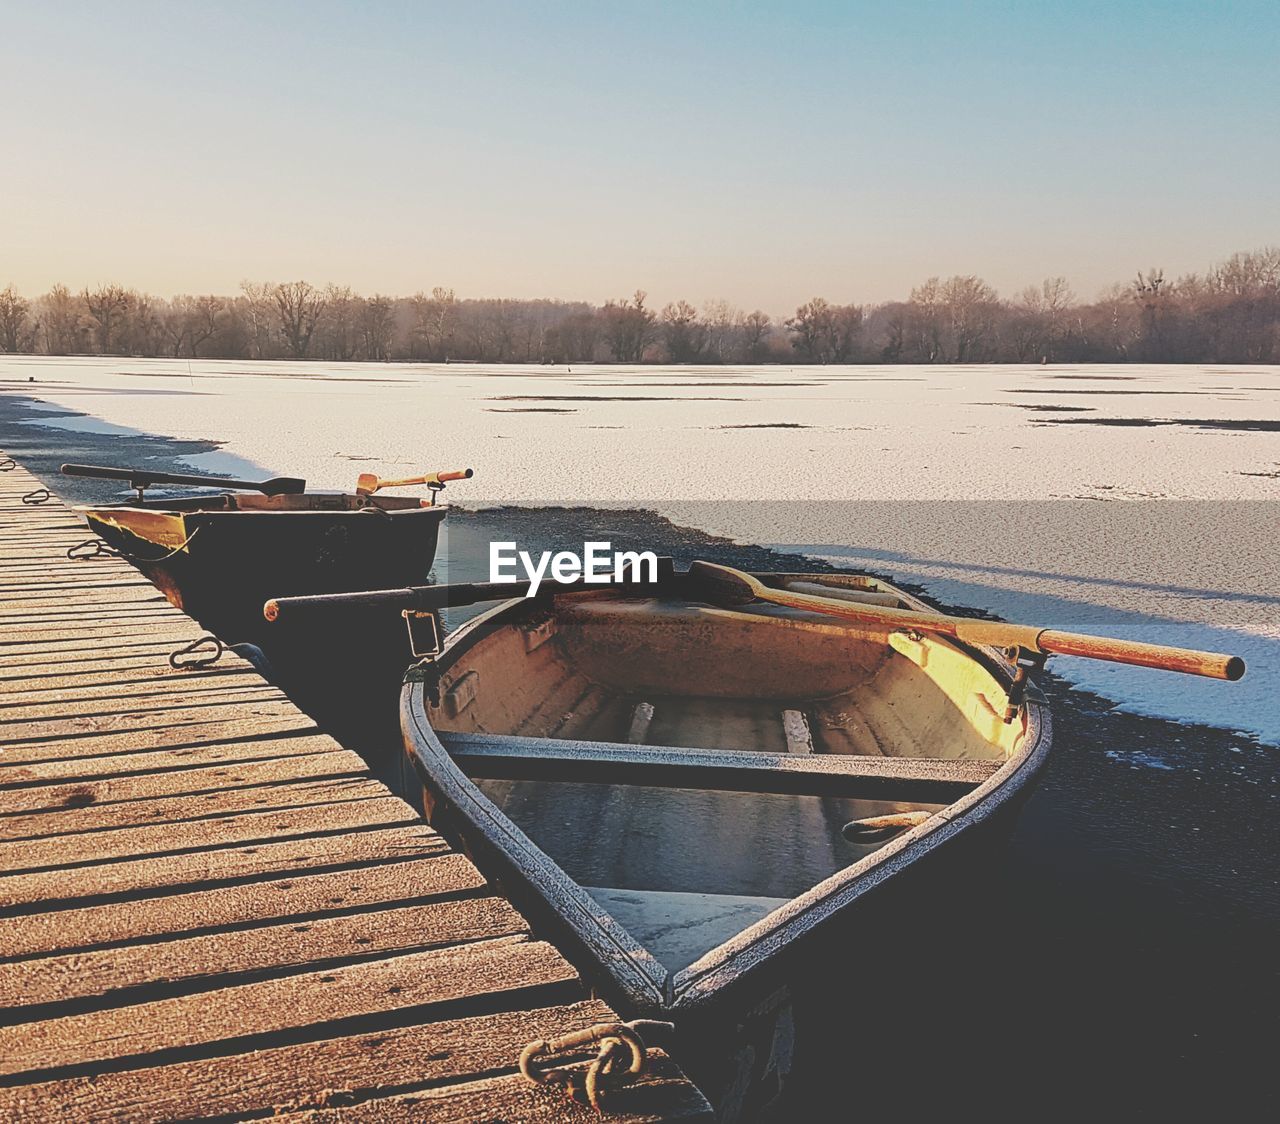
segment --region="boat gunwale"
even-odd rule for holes
[[[419,505],[388,509],[374,504],[354,509],[319,508],[299,510],[255,508],[182,508],[170,505],[164,506],[158,503],[154,506],[125,501],[118,503],[86,504],[73,506],[70,511],[86,520],[123,513],[135,513],[155,517],[169,517],[185,520],[197,518],[223,518],[233,516],[312,517],[317,516],[354,518],[371,512],[391,517],[434,514],[436,518],[443,519],[450,509],[449,504]]]
[[[423,702],[425,686],[421,681],[407,681],[402,689],[401,724],[406,741],[412,748],[411,760],[424,783],[443,796],[447,806],[479,831],[484,845],[495,850],[502,863],[548,904],[603,967],[630,1002],[643,1009],[663,1008],[670,995],[671,974],[660,962],[510,819],[459,768],[430,725]],[[569,915],[565,905],[586,917],[586,925]],[[474,849],[473,840],[466,840],[469,854]]]
[[[889,879],[931,853],[962,832],[980,825],[1029,784],[1043,765],[1052,743],[1052,721],[1048,707],[1037,690],[1028,691],[1023,703],[1024,729],[1018,748],[986,780],[924,821],[796,896],[679,971],[670,972],[488,798],[457,765],[427,718],[424,677],[411,668],[401,693],[401,724],[415,769],[427,785],[436,787],[461,818],[472,824],[508,868],[557,914],[630,1002],[642,1009],[676,1013],[707,1005],[804,936]],[[452,664],[484,637],[547,608],[546,600],[526,598],[504,602],[466,622],[450,637],[443,652]],[[1012,683],[1014,667],[997,648],[966,644],[947,637],[949,643],[980,664],[1006,688]],[[899,596],[908,608],[936,614],[934,607],[884,581],[873,579],[876,587]],[[458,795],[482,806],[488,819],[501,830],[497,836],[459,806]],[[755,576],[779,581],[864,575],[768,573]],[[586,915],[587,925],[556,909],[557,901],[568,898]],[[620,972],[616,952],[635,970],[628,979]],[[447,781],[431,769],[431,759],[442,762]],[[649,987],[635,987],[634,975],[640,975]],[[613,930],[621,930],[627,939],[619,943]],[[614,947],[608,949],[599,938],[606,936]],[[530,877],[531,860],[539,877]]]

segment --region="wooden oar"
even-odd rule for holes
[[[363,473],[358,476],[357,493],[361,495],[371,495],[384,488],[398,487],[427,484],[433,487],[443,487],[446,482],[455,480],[468,479],[473,476],[473,470],[468,468],[461,470],[436,472],[413,477],[391,480],[383,479],[372,473]]]
[[[295,620],[309,613],[341,609],[384,609],[418,611],[467,606],[484,602],[522,598],[528,595],[532,583],[527,580],[506,582],[453,583],[345,593],[302,595],[274,598],[264,603],[263,614],[267,621]],[[671,579],[674,569],[671,557],[658,557],[657,581],[632,580],[606,585],[582,581],[560,582],[549,579],[542,580],[537,588],[540,596],[571,593],[598,592],[606,588],[618,595],[637,596],[652,595],[661,591]]]
[[[715,602],[726,605],[742,605],[762,601],[786,607],[817,612],[892,629],[940,633],[968,643],[1046,654],[1062,654],[1173,671],[1226,680],[1238,680],[1245,674],[1245,663],[1241,657],[1007,623],[860,604],[770,587],[753,576],[731,568],[697,560],[691,564],[690,575]]]
[[[130,487],[140,491],[152,485],[165,484],[257,491],[269,496],[288,494],[302,494],[307,484],[303,479],[279,477],[261,481],[245,481],[200,475],[168,473],[135,468],[120,468],[69,463],[61,465],[61,472],[66,475],[128,481]]]

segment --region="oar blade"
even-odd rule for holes
[[[265,480],[254,486],[264,494],[268,496],[301,494],[305,492],[306,484],[305,480],[296,478],[279,477]]]
[[[736,606],[748,604],[756,600],[758,596],[754,580],[745,574],[725,566],[699,560],[690,563],[689,574],[708,601],[725,606]]]

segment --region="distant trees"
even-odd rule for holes
[[[298,359],[305,358],[322,313],[326,310],[328,303],[324,295],[306,281],[276,284],[272,292],[279,318],[280,329],[292,357]]]
[[[199,358],[201,347],[218,333],[225,306],[223,298],[211,295],[198,297],[182,295],[171,299],[167,309],[161,311],[160,323],[174,358],[182,357]]]
[[[357,325],[362,354],[371,361],[382,362],[391,358],[396,325],[395,314],[395,303],[391,297],[376,294],[367,300],[363,300],[357,314]]]
[[[16,292],[14,286],[11,285],[0,291],[0,351],[14,353],[31,350],[34,332],[31,328],[29,319],[30,303]]]
[[[412,357],[440,361],[447,360],[453,339],[453,332],[458,302],[453,290],[436,286],[429,297],[420,291],[410,301],[414,319]]]
[[[745,361],[758,364],[767,357],[769,336],[772,329],[772,322],[770,316],[756,309],[742,318],[741,325],[741,335]]]
[[[608,301],[601,311],[603,335],[611,356],[615,361],[625,363],[641,363],[647,347],[654,335],[655,314],[644,306],[648,294],[638,289],[630,300]]]
[[[1029,286],[1021,292],[1010,317],[1010,342],[1018,359],[1026,361],[1054,361],[1074,331],[1078,331],[1079,322],[1074,313],[1075,295],[1065,277],[1058,276],[1045,279],[1040,286]]]
[[[682,364],[696,363],[701,360],[708,338],[708,325],[701,320],[697,309],[686,301],[666,305],[661,314],[662,336],[669,361]]]
[[[104,355],[112,353],[130,306],[132,294],[118,285],[111,284],[102,286],[92,291],[85,289],[80,297],[90,320],[90,329],[96,337],[97,350]]]
[[[785,327],[790,334],[792,347],[809,363],[846,363],[852,361],[863,322],[863,309],[858,305],[834,306],[822,298],[815,298],[797,309],[796,314],[785,322]]]
[[[745,312],[722,300],[669,302],[655,313],[644,290],[606,304],[501,298],[468,299],[441,285],[405,298],[376,294],[368,298],[346,286],[244,281],[235,295],[183,294],[166,299],[111,283],[74,293],[62,284],[37,297],[20,294],[12,284],[0,291],[0,351],[207,358],[526,363],[907,363],[1189,361],[1247,363],[1280,362],[1280,246],[1234,255],[1205,272],[1171,279],[1159,267],[1143,270],[1127,283],[1113,285],[1091,302],[1080,302],[1065,277],[1052,276],[1006,300],[975,274],[928,278],[903,300],[876,305],[840,304],[815,296],[779,324],[761,310]]]
[[[65,285],[57,284],[37,302],[36,307],[44,353],[52,355],[63,355],[86,349],[80,346],[82,315],[82,303]]]

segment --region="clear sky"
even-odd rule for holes
[[[400,295],[442,284],[468,296],[554,296],[597,301],[645,287],[653,300],[722,298],[777,314],[814,295],[857,302],[896,298],[929,275],[976,272],[1007,294],[1050,274],[1066,274],[1083,297],[1154,264],[1174,275],[1280,239],[1280,3],[1068,3],[616,3],[268,3],[1,1],[0,279],[34,295],[59,279],[75,287],[111,280],[157,292],[233,291],[242,279],[334,281]]]

